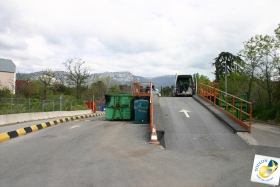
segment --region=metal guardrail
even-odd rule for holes
[[[152,135],[153,127],[153,105],[152,88],[152,83],[150,82],[133,82],[132,85],[132,93],[133,97],[149,97],[150,101],[150,132]]]
[[[245,128],[250,134],[251,132],[252,118],[252,103],[238,97],[219,90],[217,84],[213,83],[209,85],[203,84],[204,83],[199,83],[199,95],[205,98],[221,111],[223,112],[231,118],[236,122]],[[248,120],[250,124],[248,124],[243,121]]]

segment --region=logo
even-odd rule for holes
[[[280,173],[280,168],[278,169],[280,161],[280,159],[278,158],[269,157],[260,155],[255,155],[255,157],[252,171],[251,180],[252,182],[256,182],[268,184],[273,185],[278,185],[279,181]]]

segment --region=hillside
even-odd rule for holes
[[[170,88],[174,83],[174,79],[175,75],[167,75],[149,78],[148,77],[136,76],[129,72],[125,71],[126,72],[111,72],[97,73],[91,74],[90,78],[89,78],[88,82],[89,86],[93,81],[95,81],[98,79],[105,79],[106,77],[110,77],[112,83],[129,85],[133,82],[152,82],[153,85],[157,88],[169,86]],[[28,78],[35,79],[39,76],[40,76],[42,72],[36,72],[32,73],[20,73],[22,74],[17,73],[16,77],[18,78],[16,79],[22,79],[24,80]],[[60,74],[66,73],[61,71],[60,70]]]

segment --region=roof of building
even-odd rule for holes
[[[0,58],[0,72],[12,72],[12,73],[16,72],[16,67],[13,61],[8,59],[4,59]]]

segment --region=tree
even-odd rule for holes
[[[66,79],[66,75],[64,71],[55,71],[55,75],[56,83],[62,85],[66,86],[65,85]]]
[[[11,92],[9,88],[5,86],[2,86],[1,81],[0,83],[0,98],[5,98],[12,97],[12,96]]]
[[[120,93],[123,94],[131,93],[131,86],[127,85],[120,85]]]
[[[18,72],[16,75],[16,81],[15,92],[17,96],[18,97],[22,96],[26,97],[26,98],[30,96],[35,92],[35,88],[32,82],[32,74],[30,75]]]
[[[76,98],[81,98],[82,86],[82,85],[86,83],[87,80],[90,76],[90,68],[88,67],[84,67],[85,61],[82,61],[82,59],[74,58],[76,59],[68,59],[64,64],[66,68],[66,75],[69,85],[75,86],[76,90]]]
[[[108,88],[112,86],[113,86],[113,84],[112,77],[108,76],[104,78],[101,78],[101,80],[106,86]]]
[[[273,95],[272,95],[275,84],[279,77],[279,71],[280,67],[279,54],[280,45],[278,40],[273,37],[266,35],[264,36],[260,35],[256,35],[246,42],[244,42],[244,49],[239,52],[239,55],[243,57],[247,62],[245,68],[245,70],[250,77],[249,86],[249,95],[251,91],[251,86],[255,80],[261,89],[266,90],[268,101],[268,107],[271,107],[273,98]]]
[[[117,84],[114,85],[110,87],[109,86],[108,93],[115,94],[119,94],[120,90],[120,86]]]
[[[203,75],[199,75],[199,73],[196,73],[196,78],[198,83],[209,84],[211,82],[209,78],[208,77]]]
[[[91,87],[92,91],[94,94],[94,98],[97,100],[101,100],[105,99],[105,94],[107,90],[107,88],[105,84],[101,81],[97,81],[97,82],[92,83]]]
[[[238,56],[236,56],[228,52],[223,52],[219,54],[219,56],[214,59],[214,63],[211,64],[214,66],[215,66],[215,78],[217,82],[221,79],[220,78],[229,72],[229,74],[233,72],[237,72],[235,73],[242,72],[242,70],[244,65],[244,61]]]
[[[243,73],[233,73],[235,72],[231,73],[229,77],[228,76],[228,81],[230,84],[229,83],[227,89],[228,93],[229,93],[233,95],[240,96],[244,94],[247,94],[246,92],[248,86],[249,78],[247,74]],[[219,83],[220,83],[219,86],[220,89],[223,90],[225,84],[223,79],[221,79]],[[247,95],[247,99],[248,99],[248,95]]]
[[[167,97],[171,97],[172,96],[172,92],[173,92],[171,87],[167,86],[168,87],[164,87],[161,92],[161,95]]]
[[[55,78],[55,74],[52,70],[48,69],[45,69],[47,70],[44,70],[40,73],[42,74],[38,76],[38,80],[43,84],[43,98],[41,99],[45,100],[47,96],[47,88],[50,84],[55,82],[54,76]]]
[[[278,24],[278,26],[274,31],[276,35],[276,37],[280,42],[280,24]]]
[[[278,45],[279,48],[280,42],[280,24],[278,24],[278,28],[275,29],[276,39],[277,37],[278,41],[276,41]],[[280,78],[280,58],[278,54],[278,58],[275,58],[276,68],[278,72],[279,80]]]
[[[243,48],[238,54],[239,56],[243,58],[245,62],[244,71],[248,76],[249,78],[247,92],[247,97],[249,101],[251,97],[252,87],[255,81],[256,74],[257,68],[260,62],[261,58],[257,53],[257,46],[256,48],[254,37],[251,38],[251,39],[245,42],[243,42],[244,46],[244,50]]]

